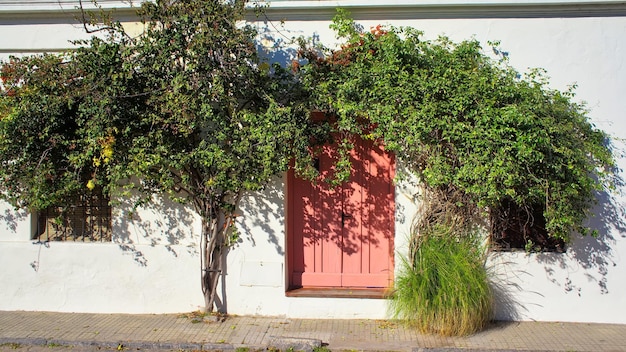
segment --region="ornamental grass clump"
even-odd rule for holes
[[[422,240],[412,256],[403,260],[401,270],[396,279],[394,293],[390,301],[392,314],[396,318],[403,320],[423,333],[433,333],[450,336],[460,336],[474,333],[485,327],[492,317],[493,308],[492,304],[493,300],[484,259],[485,252],[476,233],[460,237],[450,236],[450,229],[443,226],[429,233],[421,235]]]

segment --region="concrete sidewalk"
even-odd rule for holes
[[[511,322],[494,323],[483,332],[467,337],[444,337],[420,334],[392,321],[374,320],[315,320],[238,316],[231,316],[215,321],[207,321],[190,314],[145,315],[24,312],[0,311],[0,349],[22,345],[30,346],[34,345],[73,346],[83,349],[116,349],[120,346],[130,349],[191,351],[196,350],[233,350],[246,347],[252,350],[263,350],[269,348],[301,350],[309,350],[320,343],[332,351],[346,350],[367,351],[453,351],[482,350],[515,351],[626,351],[626,325],[573,323]]]

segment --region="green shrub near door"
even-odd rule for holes
[[[390,301],[391,311],[394,317],[405,321],[424,333],[434,333],[444,335],[467,335],[481,330],[493,317],[493,297],[488,278],[488,271],[485,265],[485,250],[477,233],[459,237],[451,235],[452,230],[443,226],[430,228],[430,233],[421,236],[422,240],[411,258],[404,258],[395,283],[395,289]]]

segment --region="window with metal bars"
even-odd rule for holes
[[[111,207],[109,204],[109,199],[100,192],[94,191],[89,194],[82,195],[75,197],[70,205],[51,207],[39,213],[37,231],[35,239],[43,242],[48,241],[69,241],[92,242],[107,242],[111,241],[112,232],[111,225]]]
[[[491,236],[492,248],[497,251],[510,251],[520,249],[535,252],[566,252],[565,244],[563,240],[549,236],[546,227],[546,221],[543,215],[543,211],[545,207],[541,204],[536,204],[528,208],[522,208],[518,206],[510,200],[504,200],[499,208],[491,210]]]

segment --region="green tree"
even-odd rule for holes
[[[595,199],[593,193],[606,187],[613,159],[605,133],[595,128],[588,118],[584,106],[575,102],[573,90],[563,92],[551,89],[542,71],[537,69],[524,77],[508,65],[505,54],[497,58],[486,55],[477,40],[455,43],[445,37],[430,41],[422,40],[419,30],[378,25],[365,32],[344,11],[340,11],[331,25],[343,43],[339,49],[301,47],[300,58],[308,64],[301,65],[300,78],[314,93],[314,104],[317,109],[336,116],[336,127],[339,131],[358,134],[383,143],[387,149],[393,151],[408,171],[418,176],[424,187],[426,196],[436,197],[435,201],[424,203],[434,205],[421,215],[420,227],[439,221],[464,225],[454,227],[465,230],[473,226],[484,226],[503,204],[511,203],[530,214],[538,208],[545,218],[547,232],[553,237],[568,240],[572,232],[589,233],[583,224]]]
[[[85,25],[101,34],[87,41],[78,42],[80,48],[61,55],[42,55],[13,58],[2,64],[2,91],[0,101],[0,194],[14,205],[36,211],[66,202],[71,196],[98,188],[115,198],[133,190],[141,191],[147,202],[152,194],[162,194],[194,207],[202,220],[201,248],[202,268],[201,281],[207,310],[213,310],[224,257],[237,235],[234,223],[236,209],[245,192],[259,190],[273,177],[285,171],[295,153],[305,154],[311,132],[306,105],[298,98],[300,91],[290,71],[262,62],[257,55],[254,28],[243,23],[246,1],[192,0],[144,2],[139,13],[145,28],[139,37],[128,36],[121,24],[102,16]]]

